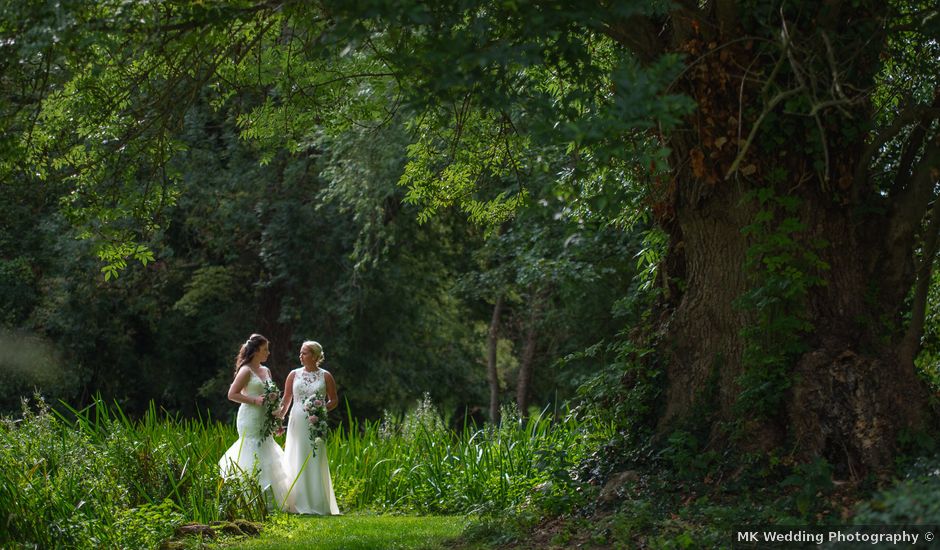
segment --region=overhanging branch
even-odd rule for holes
[[[854,180],[858,184],[863,186],[868,183],[870,165],[877,153],[892,139],[899,135],[906,127],[919,122],[920,124],[908,140],[910,150],[919,150],[925,136],[926,128],[933,119],[940,118],[940,94],[932,105],[918,104],[910,105],[899,114],[890,125],[879,131],[863,150],[856,168]],[[912,158],[907,163],[905,173],[910,173]],[[898,170],[899,177],[902,171]],[[904,187],[900,184],[897,188]],[[896,180],[896,184],[902,182]]]
[[[912,303],[911,320],[900,347],[900,352],[902,364],[911,364],[920,350],[920,342],[923,335],[925,320],[927,299],[932,278],[932,269],[937,251],[938,237],[940,230],[940,199],[935,198],[931,210],[931,218],[925,234],[921,260],[917,273],[917,278]]]
[[[609,37],[633,52],[643,63],[655,61],[664,51],[663,42],[659,37],[660,33],[651,19],[640,15],[635,15],[626,19],[602,26],[600,30]]]
[[[931,137],[925,150],[919,161],[916,165],[908,184],[895,200],[889,228],[886,237],[886,245],[893,248],[899,245],[905,247],[920,225],[934,196],[934,190],[940,178],[940,134]]]

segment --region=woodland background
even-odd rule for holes
[[[496,1],[423,3],[408,0],[173,2],[0,2],[0,376],[0,411],[30,416],[20,401],[37,389],[82,430],[82,413],[111,405],[132,421],[156,416],[230,422],[236,408],[224,398],[239,345],[254,331],[273,340],[270,368],[282,383],[304,339],[319,340],[348,409],[335,426],[348,437],[377,433],[379,422],[436,406],[454,434],[484,426],[496,431],[505,412],[518,427],[531,420],[531,467],[502,493],[525,520],[617,507],[623,542],[666,525],[675,545],[696,526],[729,524],[757,502],[769,502],[762,519],[923,521],[936,517],[935,483],[940,346],[940,279],[935,268],[940,230],[940,16],[934,3],[915,0],[559,2]],[[548,443],[545,422],[556,422],[584,446],[566,456],[560,437]],[[462,489],[441,500],[449,511],[476,510],[476,492]],[[552,478],[541,502],[511,500]],[[597,505],[601,488],[616,480],[629,487]],[[434,490],[416,478],[409,497],[414,504]],[[159,484],[146,497],[150,505],[167,496]],[[389,494],[357,505],[401,503]]]

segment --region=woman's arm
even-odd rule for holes
[[[278,417],[283,419],[287,412],[292,402],[292,389],[295,372],[291,371],[288,375],[285,382],[284,395],[280,408],[277,413]]]
[[[236,403],[259,405],[262,403],[263,397],[259,396],[254,397],[243,394],[242,391],[247,384],[251,374],[249,367],[243,366],[239,370],[228,391],[228,399]]]
[[[328,411],[331,411],[338,406],[338,400],[335,382],[332,376],[329,372],[325,372],[325,382],[327,393],[327,401],[326,406]]]

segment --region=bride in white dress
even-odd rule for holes
[[[285,395],[279,415],[283,416],[290,406],[290,415],[285,443],[285,467],[290,493],[287,499],[287,511],[304,514],[339,515],[331,480],[325,441],[319,440],[316,445],[315,456],[311,456],[313,448],[310,441],[307,414],[304,409],[305,401],[315,394],[325,397],[327,411],[332,410],[338,405],[335,383],[331,374],[318,366],[325,359],[321,344],[308,340],[301,345],[300,360],[303,366],[290,372],[285,383]]]
[[[268,340],[260,334],[253,334],[241,348],[236,360],[237,372],[228,392],[228,399],[241,404],[237,414],[236,426],[239,437],[219,461],[222,477],[228,479],[235,476],[249,474],[257,469],[262,492],[271,507],[284,508],[289,485],[283,470],[283,451],[270,434],[261,437],[266,413],[264,405],[265,384],[273,384],[269,369],[261,364],[270,354]]]

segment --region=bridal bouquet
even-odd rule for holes
[[[265,411],[264,419],[261,428],[261,438],[264,439],[273,434],[277,431],[281,424],[275,413],[279,409],[281,396],[276,384],[271,380],[264,381],[263,400],[262,405]]]
[[[303,408],[307,416],[309,433],[312,450],[312,456],[316,455],[316,441],[325,438],[328,430],[326,401],[321,394],[317,393],[305,399]]]

